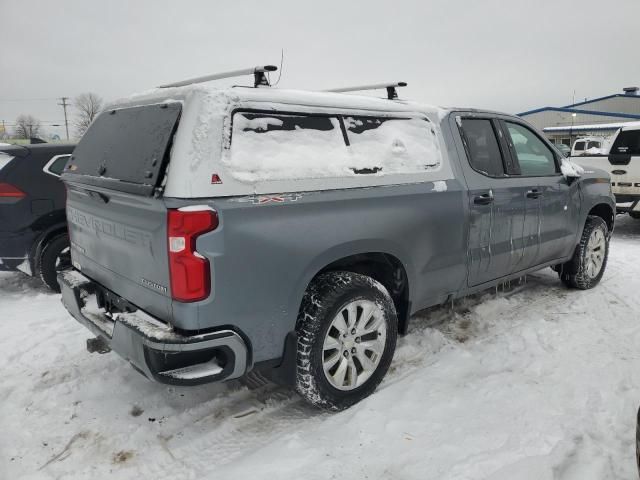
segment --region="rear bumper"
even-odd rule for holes
[[[64,305],[74,318],[103,340],[107,345],[147,377],[162,383],[177,385],[194,385],[219,381],[240,377],[246,372],[248,358],[248,350],[246,344],[240,335],[230,329],[190,336],[177,333],[169,326],[139,310],[129,313],[118,313],[111,315],[99,306],[99,298],[103,298],[104,288],[75,270],[67,270],[58,275]],[[131,304],[109,292],[111,304],[119,305],[118,299],[125,305]]]
[[[623,203],[634,202],[640,200],[640,193],[635,194],[621,193],[616,193],[614,190],[614,194],[616,201],[616,203]]]
[[[616,202],[617,200],[616,209],[617,213],[623,213],[636,212],[640,213],[640,196],[628,196],[620,197],[616,195]]]

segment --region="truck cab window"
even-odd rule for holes
[[[515,154],[520,167],[521,175],[526,176],[542,176],[557,174],[557,169],[554,155],[551,149],[536,135],[530,129],[518,124],[510,122],[505,122],[511,139],[510,146]]]
[[[490,120],[486,119],[475,119],[463,118],[461,124],[462,136],[466,147],[470,165],[476,170],[486,175],[495,177],[504,175],[504,170],[501,153],[495,131]]]

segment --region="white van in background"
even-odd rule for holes
[[[578,139],[575,141],[571,150],[571,156],[589,155],[607,153],[601,150],[606,147],[606,140],[602,137],[584,137]]]
[[[583,155],[576,148],[577,142],[583,142],[583,147],[589,147],[589,142],[594,141],[589,138],[580,139],[575,142],[571,159],[576,163],[586,168],[599,168],[607,171],[611,176],[612,190],[616,197],[618,213],[629,213],[633,218],[640,219],[640,122],[631,122],[623,127],[613,136],[608,149],[608,142],[598,150],[591,150],[587,148]]]

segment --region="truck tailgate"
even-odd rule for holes
[[[152,197],[147,197],[90,186],[68,185],[67,214],[73,264],[84,274],[151,314],[167,322],[171,322],[171,297],[169,289],[169,274],[166,227],[167,212],[163,200]]]
[[[180,119],[181,104],[175,102],[131,107],[103,112],[96,118],[80,141],[61,176],[67,187],[67,213],[73,265],[88,277],[159,319],[170,323],[172,316],[167,235],[167,211],[161,196],[164,173],[169,163],[172,140]]]

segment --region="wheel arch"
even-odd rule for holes
[[[603,203],[598,203],[591,207],[591,208],[587,214],[587,216],[597,216],[603,219],[607,225],[610,234],[613,231],[615,222],[615,207],[613,207],[608,203],[601,202]]]
[[[410,311],[410,298],[411,272],[407,269],[406,264],[395,254],[379,250],[354,253],[338,257],[327,261],[314,272],[304,284],[305,291],[309,284],[321,274],[334,271],[347,271],[368,276],[382,284],[388,291],[394,303],[398,317],[398,331],[402,334],[406,333]]]

